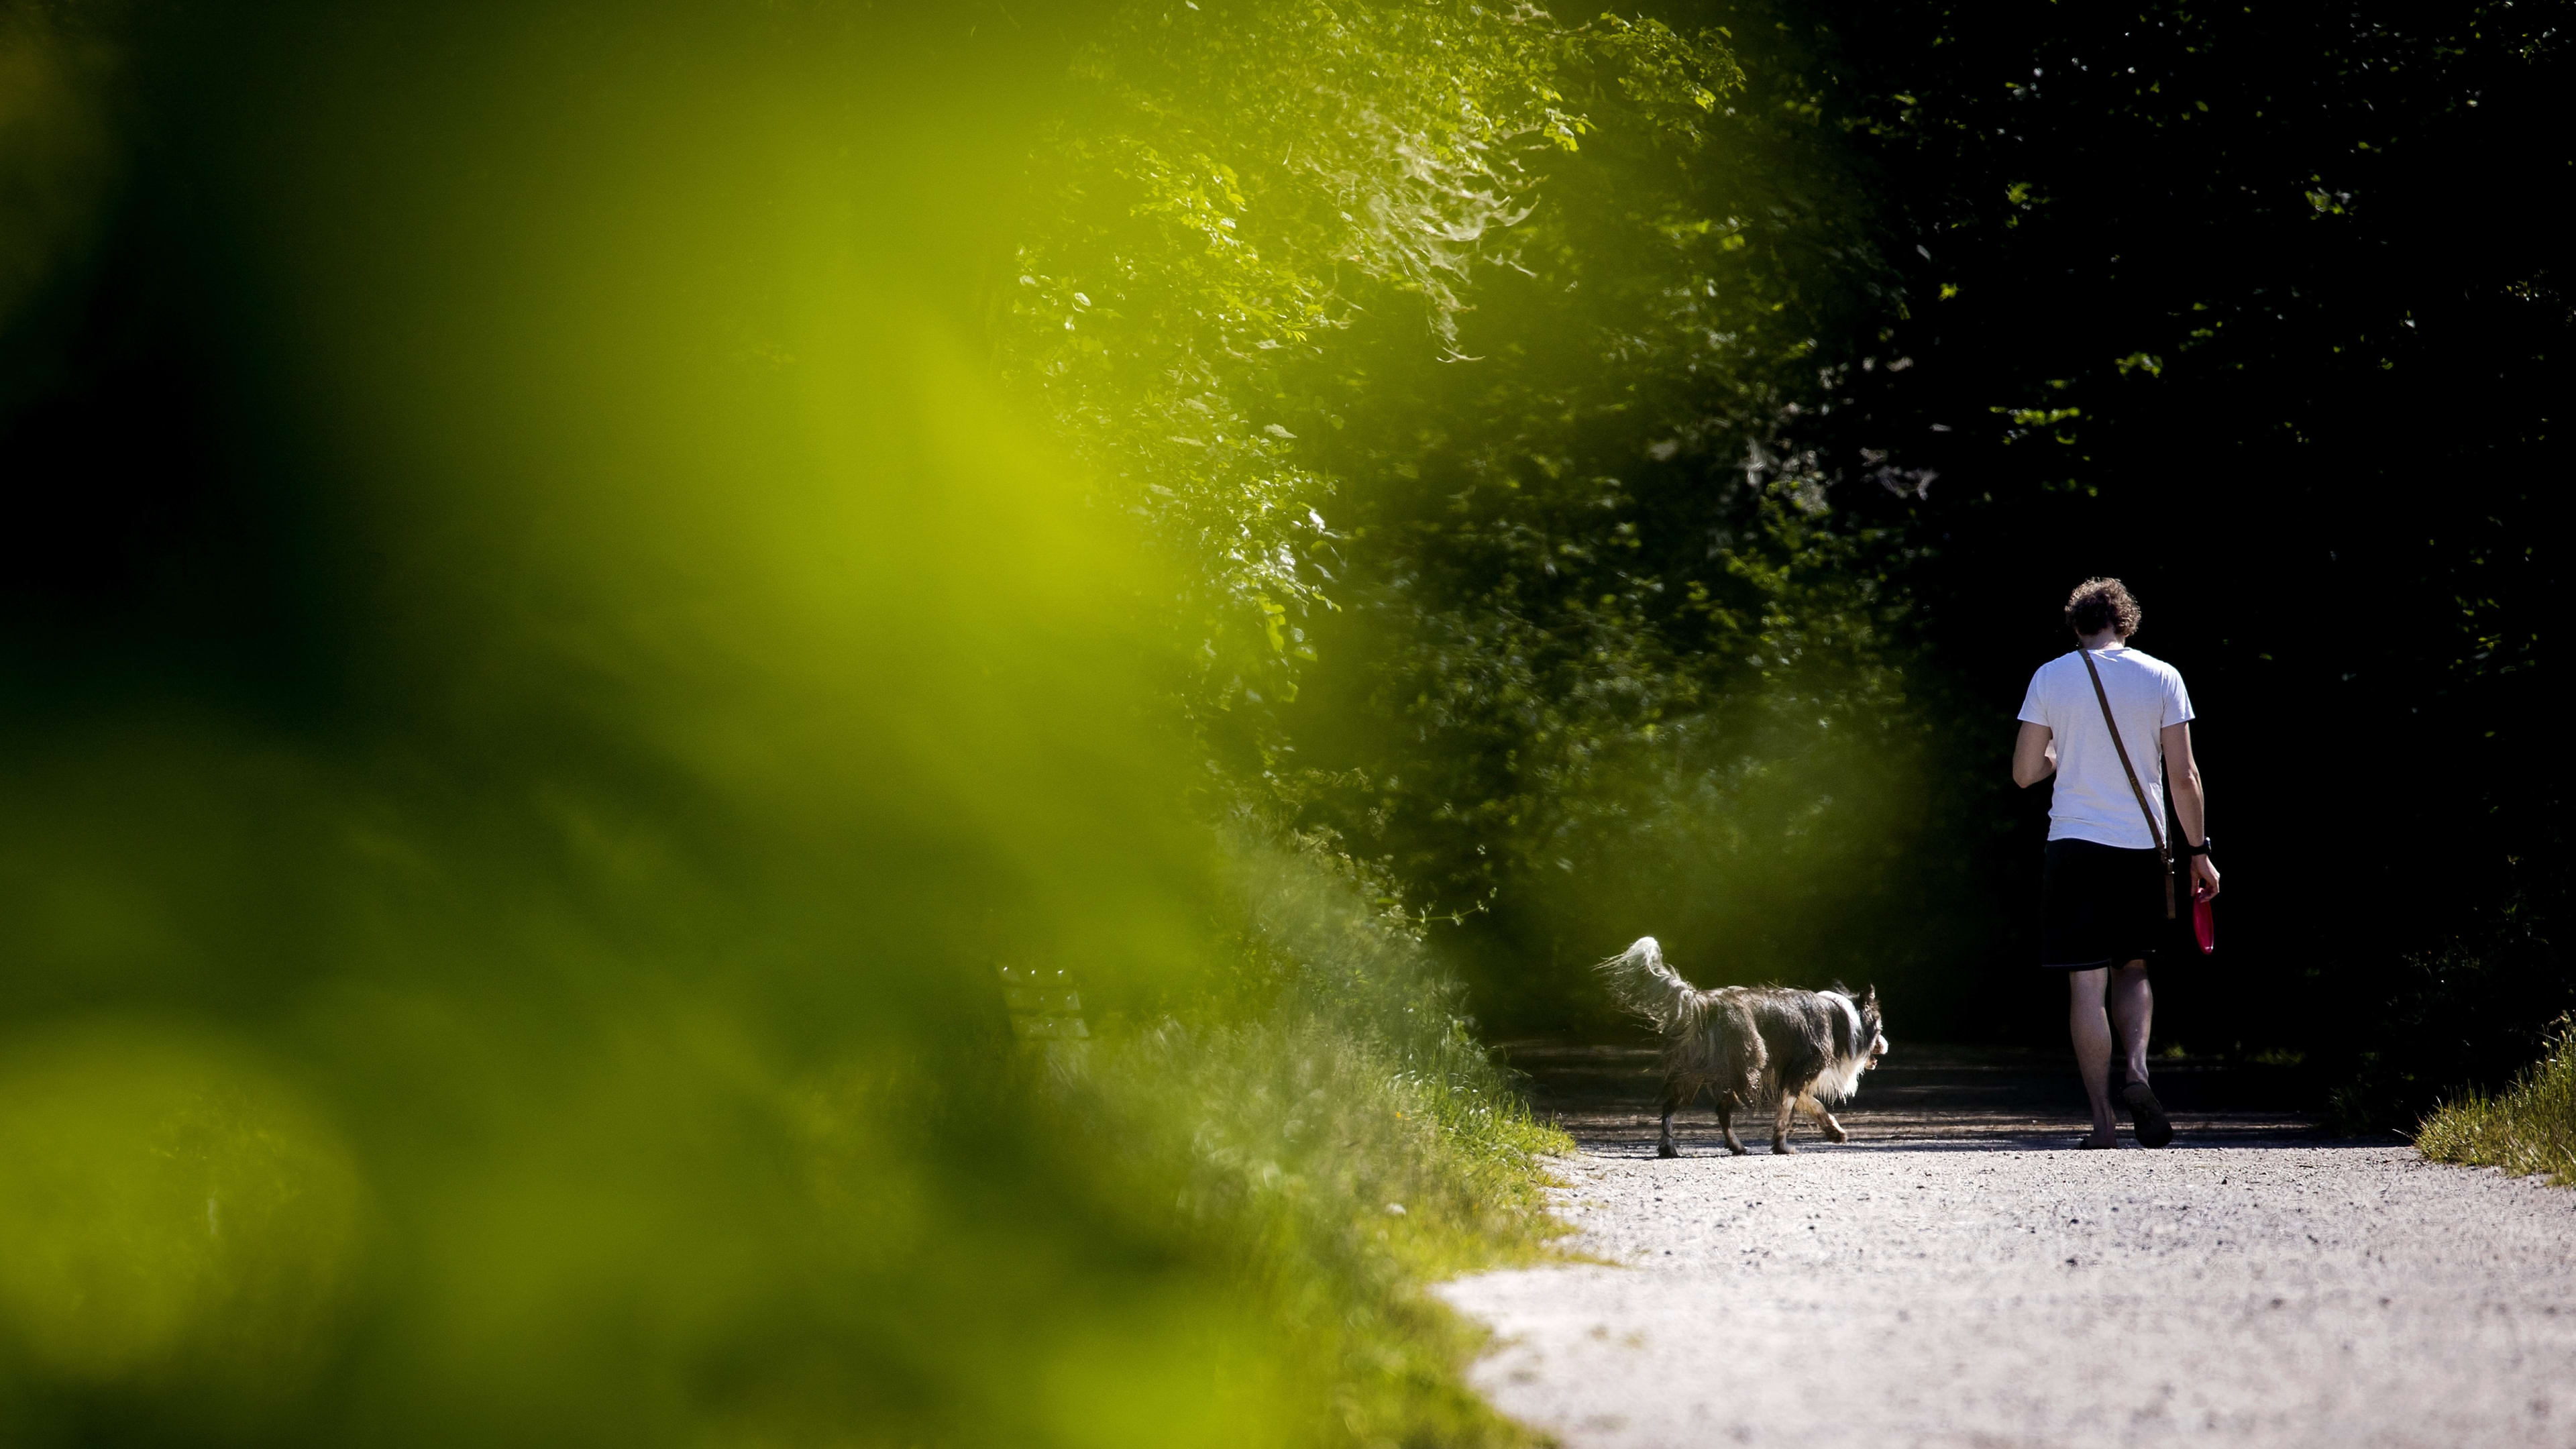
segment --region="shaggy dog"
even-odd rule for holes
[[[1792,1154],[1787,1136],[1796,1108],[1806,1106],[1830,1141],[1843,1142],[1849,1136],[1826,1108],[1853,1095],[1860,1076],[1887,1052],[1874,986],[1857,1000],[1842,989],[1818,992],[1776,987],[1698,990],[1664,963],[1655,938],[1647,937],[1598,965],[1620,1002],[1651,1022],[1663,1033],[1662,1127],[1657,1154],[1668,1159],[1680,1156],[1672,1135],[1672,1114],[1709,1089],[1728,1149],[1739,1156],[1747,1152],[1733,1129],[1733,1113],[1768,1093],[1778,1094],[1772,1151]]]

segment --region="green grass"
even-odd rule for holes
[[[1463,1018],[1457,989],[1401,915],[1369,906],[1346,861],[1327,853],[1236,842],[1242,928],[1236,942],[1245,999],[1226,1025],[1170,1019],[1142,1030],[1110,1024],[1085,1075],[1108,1109],[1135,1108],[1140,1178],[1181,1183],[1174,1197],[1190,1232],[1203,1233],[1262,1307],[1294,1385],[1284,1397],[1315,1414],[1289,1441],[1365,1445],[1509,1446],[1539,1442],[1527,1429],[1497,1414],[1463,1380],[1486,1335],[1427,1294],[1428,1283],[1465,1271],[1539,1259],[1567,1227],[1548,1212],[1549,1158],[1573,1150],[1566,1135],[1535,1120]]]
[[[1163,1133],[1140,1152],[1139,1178],[1180,1184],[1174,1196],[1186,1229],[1203,1237],[1267,1322],[1286,1401],[1313,1417],[1279,1436],[1290,1443],[1517,1445],[1536,1441],[1469,1390],[1462,1375],[1486,1336],[1424,1292],[1428,1283],[1454,1273],[1538,1258],[1562,1227],[1545,1210],[1546,1156],[1569,1145],[1501,1090],[1409,1069],[1404,1059],[1331,1018],[1294,1012],[1258,1025],[1209,1031],[1171,1025],[1109,1050],[1094,1064],[1095,1086],[1117,1098],[1161,1097]]]
[[[2444,1104],[2423,1120],[2414,1143],[2428,1160],[2500,1167],[2517,1176],[2542,1172],[2558,1185],[2576,1185],[2576,1015],[2560,1019],[2546,1054],[2500,1094],[2473,1093]]]

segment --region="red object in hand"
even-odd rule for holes
[[[2204,884],[2196,883],[2193,898],[2192,922],[2194,937],[2199,948],[2204,955],[2213,953],[2215,944],[2214,921],[2214,904]]]

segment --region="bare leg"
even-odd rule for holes
[[[1800,1097],[1800,1105],[1809,1111],[1823,1135],[1832,1142],[1841,1143],[1848,1141],[1848,1134],[1821,1101],[1812,1095]]]
[[[2080,1074],[2087,1089],[2093,1121],[2092,1145],[2116,1146],[2116,1121],[2112,1111],[2106,1078],[2111,1055],[2111,1029],[2105,1010],[2106,978],[2112,973],[2109,967],[2069,972],[2069,1026]]]
[[[1738,1138],[1731,1122],[1736,1103],[1732,1096],[1721,1093],[1716,1097],[1715,1107],[1725,1144],[1731,1154],[1740,1156],[1747,1154],[1747,1149]]]
[[[1793,1121],[1799,1093],[1785,1087],[1781,1091],[1776,1117],[1772,1148],[1774,1154],[1791,1154],[1798,1150],[1788,1144],[1787,1135]]]
[[[2143,961],[2131,961],[2110,973],[2109,1010],[2125,1044],[2125,1081],[2117,1097],[2130,1113],[2137,1142],[2147,1148],[2161,1148],[2173,1141],[2173,1125],[2148,1084],[2147,1053],[2153,1006],[2152,992]]]
[[[2132,961],[2111,972],[2108,993],[2109,1013],[2125,1051],[2127,1080],[2145,1082],[2148,1078],[2147,1057],[2153,1007],[2153,993],[2143,961]]]

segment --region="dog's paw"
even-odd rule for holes
[[[1730,1142],[1727,1148],[1732,1155],[1741,1156],[1747,1154],[1748,1149],[1739,1143]]]
[[[1771,1149],[1774,1154],[1781,1155],[1796,1155],[1800,1150],[1784,1141],[1775,1141]]]
[[[1825,1136],[1834,1143],[1846,1143],[1849,1139],[1849,1132],[1845,1129],[1837,1126],[1826,1130]]]
[[[1657,1156],[1661,1159],[1670,1159],[1677,1158],[1681,1155],[1675,1145],[1668,1143],[1658,1145]]]

